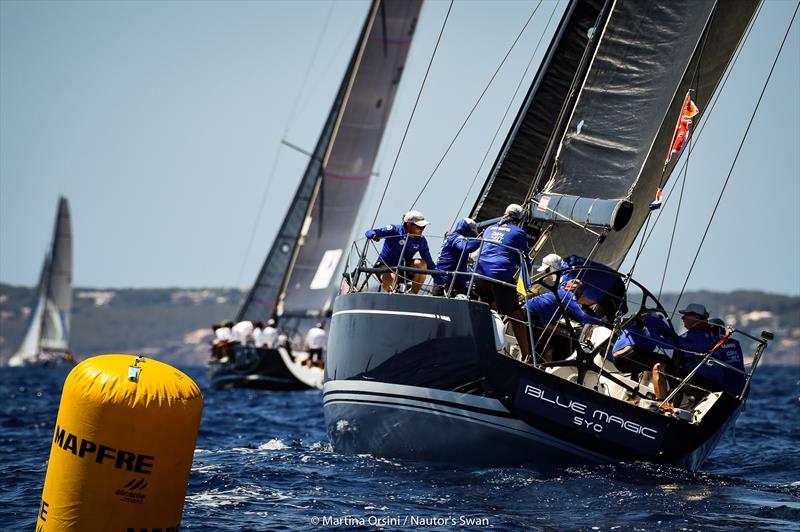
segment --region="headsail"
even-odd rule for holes
[[[38,294],[36,304],[32,312],[27,331],[19,348],[9,361],[9,365],[14,366],[35,362],[43,351],[65,351],[69,349],[69,340],[72,300],[72,241],[69,208],[66,198],[59,199],[59,207],[50,251],[45,259],[37,290]]]
[[[254,286],[239,313],[238,319],[266,319],[280,311],[281,315],[312,316],[324,313],[331,305],[341,258],[349,241],[357,213],[368,184],[375,159],[408,53],[422,0],[383,1],[375,0],[369,12],[355,51],[316,148],[287,214]]]
[[[598,221],[598,226],[619,226],[609,232],[592,257],[599,262],[619,266],[645,220],[657,190],[669,176],[678,158],[664,168],[664,161],[684,99],[690,87],[702,115],[760,1],[716,2],[712,0],[678,0],[667,2],[645,2],[634,0],[608,0],[604,3],[587,0],[574,0],[567,9],[555,39],[482,193],[473,210],[473,216],[484,220],[500,215],[505,204],[533,198],[577,208],[581,215],[599,220],[598,211],[624,214],[624,224],[617,220]],[[563,255],[590,255],[597,242],[597,236],[569,223],[559,223],[550,232],[545,250]]]

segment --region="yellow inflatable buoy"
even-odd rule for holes
[[[52,442],[48,467],[37,522],[37,531],[71,530],[78,531],[178,531],[202,412],[203,400],[199,387],[185,374],[164,363],[130,355],[102,355],[85,360],[73,368],[65,382]]]

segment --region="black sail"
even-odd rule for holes
[[[610,0],[603,2],[573,0],[566,10],[560,26],[526,100],[471,214],[481,221],[501,215],[506,204],[544,196],[560,197],[586,220],[602,212],[624,212],[625,223],[606,223],[604,242],[597,246],[597,236],[569,223],[555,223],[543,250],[565,256],[576,254],[618,267],[645,221],[657,190],[668,178],[678,159],[663,167],[685,95],[690,88],[701,113],[693,121],[700,120],[758,6],[760,0],[672,0],[668,1]]]
[[[508,203],[520,203],[529,190],[558,122],[560,114],[564,106],[577,79],[577,74],[587,50],[590,29],[598,24],[604,4],[604,0],[573,0],[564,12],[562,19],[512,128],[508,135],[490,174],[472,210],[471,218],[481,221],[501,216]]]
[[[665,170],[664,164],[685,96],[691,88],[701,114],[693,119],[696,123],[708,105],[731,58],[758,5],[758,0],[739,0],[720,2],[709,0],[671,0],[667,2],[616,1],[561,141],[552,174],[541,192],[602,199],[626,199],[633,204],[632,218],[622,230],[610,232],[591,258],[610,265],[619,266],[647,217],[649,204],[678,161],[676,157]],[[597,237],[573,225],[560,224],[552,231],[547,248],[565,256],[571,254],[587,256],[595,249]]]
[[[328,311],[334,297],[340,260],[345,253],[360,205],[370,180],[373,166],[406,59],[423,0],[375,0],[370,9],[355,50],[312,157],[256,282],[239,312],[237,319],[264,320],[276,314],[294,316],[318,316]]]
[[[44,315],[41,340],[42,349],[64,350],[68,349],[71,318],[72,296],[72,237],[69,208],[67,198],[61,197],[59,201],[59,205],[51,250],[47,284],[46,299],[50,305]]]

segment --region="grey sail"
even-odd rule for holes
[[[375,159],[403,70],[421,6],[422,0],[375,1],[371,5],[357,45],[312,157],[256,282],[240,311],[237,319],[265,320],[275,315],[299,316],[317,316],[328,310],[336,290],[340,260],[348,244],[359,208],[370,179]]]
[[[46,257],[37,289],[37,298],[25,336],[19,348],[9,361],[9,365],[16,366],[38,362],[44,352],[64,352],[69,350],[69,341],[72,300],[72,240],[69,208],[66,198],[61,197],[59,204],[51,247]]]

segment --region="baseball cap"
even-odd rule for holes
[[[511,203],[507,206],[504,213],[504,217],[511,220],[519,220],[523,218],[524,211],[523,207],[518,204]]]
[[[683,315],[692,314],[700,316],[704,318],[708,318],[709,314],[704,305],[695,303],[693,303],[688,305],[685,309],[679,311],[679,313]]]
[[[412,210],[406,213],[403,217],[403,223],[411,223],[420,227],[425,227],[431,223],[425,219],[425,217],[420,211]]]
[[[558,254],[552,253],[554,254],[549,254],[543,258],[541,266],[537,270],[537,272],[543,272],[549,269],[556,270],[560,270],[562,267],[562,258]]]

